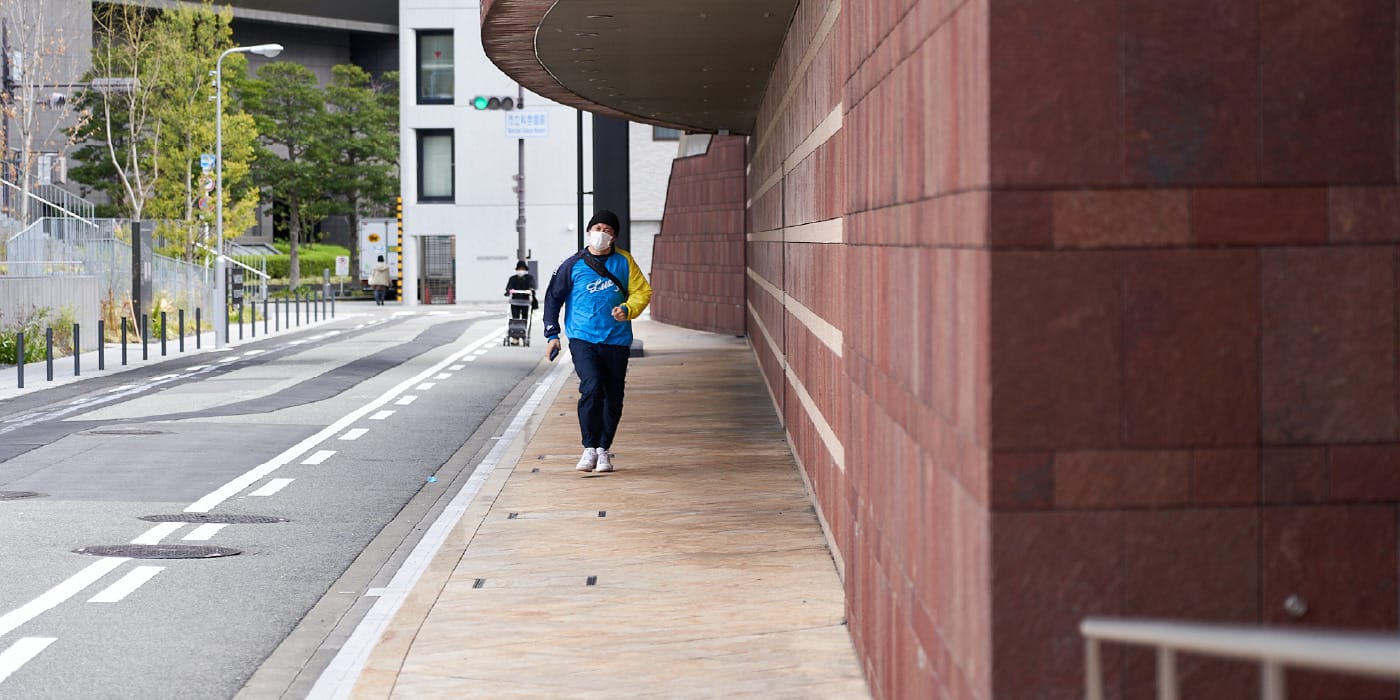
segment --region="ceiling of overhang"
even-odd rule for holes
[[[554,3],[538,24],[534,47],[537,60],[564,88],[594,104],[606,106],[644,122],[683,126],[693,131],[750,133],[770,74],[798,0],[568,0]]]

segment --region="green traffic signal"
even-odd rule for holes
[[[476,96],[471,102],[472,106],[477,110],[512,110],[519,107],[523,109],[523,102],[519,102],[514,98],[510,97],[482,96]]]
[[[475,109],[480,110],[485,110],[488,106],[488,98],[482,96],[478,96],[473,99],[472,104]]]

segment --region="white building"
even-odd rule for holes
[[[480,3],[445,0],[401,0],[399,13],[401,92],[401,173],[404,225],[404,294],[409,305],[415,303],[412,289],[421,284],[423,302],[499,301],[517,259],[517,196],[514,190],[519,141],[505,136],[507,110],[477,110],[472,103],[475,97],[517,98],[518,86],[487,59],[480,41]],[[548,136],[524,139],[526,249],[538,266],[541,287],[558,263],[577,249],[578,136],[577,111],[525,91],[523,112],[543,114]],[[658,140],[652,126],[631,124],[631,231],[633,252],[645,271],[650,269],[651,240],[659,228],[671,162],[677,153],[675,140]],[[591,115],[583,114],[583,191],[591,191]],[[592,197],[584,197],[585,221],[592,211]]]

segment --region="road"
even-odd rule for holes
[[[492,434],[543,371],[540,348],[502,347],[505,308],[470,307],[406,314],[390,307],[342,308],[341,317],[313,328],[90,379],[0,402],[0,495],[31,491],[41,496],[0,499],[0,698],[232,698],[297,625],[336,624],[303,619],[324,598],[353,593],[330,588],[412,501],[448,499],[457,474],[439,472],[454,454],[489,448]],[[131,551],[130,544],[194,546],[203,554],[236,549],[234,557],[143,559],[152,547]],[[372,551],[386,562],[422,532],[415,523],[400,524],[399,543]],[[172,517],[221,521],[263,519],[271,522],[159,522]],[[99,546],[119,546],[106,557],[75,552]]]

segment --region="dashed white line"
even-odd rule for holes
[[[458,371],[464,368],[465,365],[459,364],[455,364],[447,368],[451,371]]]
[[[488,352],[488,348],[483,348],[474,352],[473,355],[478,356],[484,355]]]
[[[474,355],[472,355],[464,358],[462,359],[466,362],[472,362],[476,360],[478,356]]]
[[[350,441],[356,440],[358,439],[369,431],[365,428],[356,428],[348,431],[344,434],[340,436],[339,440]]]
[[[114,393],[135,388],[136,388],[136,385],[128,384],[122,384],[106,391],[106,393]]]
[[[443,380],[448,379],[452,377],[452,375],[448,373],[441,373],[433,377],[434,380]]]
[[[20,639],[3,652],[0,652],[0,683],[5,680],[26,663],[34,658],[57,639],[55,638],[26,637]]]
[[[396,412],[392,410],[382,410],[368,417],[368,420],[380,421],[384,420],[393,415]]]
[[[331,456],[335,454],[335,451],[329,450],[319,450],[300,463],[304,465],[318,465],[322,463]]]
[[[197,527],[181,539],[189,541],[207,541],[228,525],[225,524],[207,523]]]
[[[426,390],[430,390],[435,387],[435,383],[429,382],[424,382],[415,387],[415,390],[425,391]]]
[[[295,479],[290,478],[276,478],[271,480],[261,488],[251,493],[250,496],[255,496],[264,497],[273,495],[284,488]]]
[[[0,617],[0,636],[3,636],[36,617],[64,602],[130,559],[123,557],[104,557],[28,603]]]
[[[244,353],[244,356],[254,356],[265,353],[267,350],[257,349],[252,349],[254,350],[249,350]]]
[[[165,567],[155,566],[139,566],[88,600],[89,603],[115,603],[120,601],[165,569]]]
[[[191,367],[185,368],[187,373],[195,372],[206,369],[210,366],[208,365],[197,365]]]
[[[131,544],[150,545],[158,544],[167,536],[173,533],[183,527],[184,523],[176,522],[167,522],[155,525],[145,533],[130,542]]]
[[[394,405],[408,405],[414,402],[418,397],[415,395],[405,395],[396,401]]]

